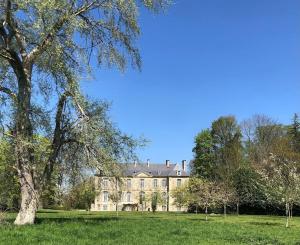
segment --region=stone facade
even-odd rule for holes
[[[160,201],[157,207],[157,211],[186,211],[186,207],[179,208],[174,204],[174,200],[171,195],[173,190],[177,187],[185,184],[189,179],[189,175],[186,170],[186,161],[182,161],[182,164],[172,164],[167,160],[165,164],[153,164],[148,161],[144,164],[139,164],[137,163],[125,165],[124,174],[120,181],[118,181],[113,177],[98,175],[95,176],[95,185],[97,194],[94,203],[91,208],[94,211],[111,211],[122,210],[129,211],[133,210],[144,211],[151,211],[151,198],[153,194],[158,194],[160,197]],[[117,194],[120,196],[120,200],[118,201],[118,205],[112,200],[112,196]]]

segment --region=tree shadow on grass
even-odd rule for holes
[[[35,223],[38,224],[57,223],[57,224],[70,223],[83,223],[85,224],[90,223],[88,224],[95,223],[100,223],[112,221],[116,221],[121,220],[120,218],[116,217],[52,217],[37,217]]]
[[[247,222],[248,224],[262,226],[282,226],[282,223],[276,222],[257,222],[253,221],[251,222]]]
[[[184,219],[187,220],[197,222],[199,221],[204,222],[211,222],[215,220],[208,218],[207,220],[204,218],[190,218],[188,219]]]
[[[156,216],[158,217],[152,216],[145,216],[142,218],[149,219],[164,219],[162,217]]]
[[[92,213],[86,213],[82,212],[84,213],[76,213],[76,216],[93,216],[98,215],[100,214]]]
[[[48,214],[57,213],[61,213],[64,211],[54,210],[38,210],[37,213],[40,214]]]

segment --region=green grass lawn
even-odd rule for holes
[[[17,227],[12,224],[15,214],[8,214],[7,220],[10,224],[0,225],[0,244],[16,244],[20,245],[31,244],[99,244],[108,245],[112,244],[129,245],[159,245],[210,244],[300,244],[300,217],[294,217],[290,228],[284,228],[285,221],[284,217],[268,216],[238,216],[230,215],[225,218],[221,216],[213,216],[206,222],[203,215],[189,214],[162,213],[120,212],[119,217],[114,213],[75,211],[57,211],[43,210],[38,212],[36,225]]]

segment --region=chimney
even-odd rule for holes
[[[186,171],[186,160],[182,160],[182,171]]]
[[[135,159],[134,161],[134,167],[138,166],[137,165],[137,161]]]
[[[166,160],[166,167],[168,167],[169,169],[170,165],[170,160]]]
[[[150,159],[147,159],[147,167],[149,168],[150,163]]]

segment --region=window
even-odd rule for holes
[[[131,202],[131,192],[127,192],[126,195],[126,200],[127,202]]]
[[[181,179],[177,179],[177,187],[180,187],[181,185]]]
[[[153,179],[153,188],[157,188],[158,186],[157,179]]]
[[[144,184],[145,186],[144,179],[141,179],[140,182],[140,188],[143,189],[144,189]]]
[[[130,189],[131,187],[131,179],[127,179],[127,188]]]
[[[181,171],[179,169],[177,172],[177,176],[181,176]]]
[[[177,206],[177,211],[181,211],[181,207],[179,206]]]
[[[167,206],[165,205],[162,206],[162,211],[167,211]]]
[[[139,199],[140,204],[144,204],[143,203],[145,200],[145,192],[140,192],[140,201]]]
[[[103,205],[103,210],[106,211],[107,211],[107,205],[105,205],[107,204]]]
[[[103,202],[106,202],[104,203],[108,202],[109,193],[106,191],[104,191],[103,194]]]
[[[104,178],[106,179],[103,179],[102,186],[103,189],[107,189],[108,187],[108,179]]]
[[[162,179],[162,187],[165,188],[166,186],[166,179]]]

